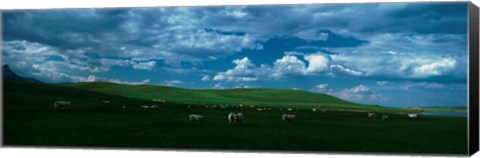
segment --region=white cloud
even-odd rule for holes
[[[251,62],[247,56],[241,59],[237,59],[232,61],[236,66],[232,69],[228,69],[227,71],[217,73],[213,78],[213,80],[218,81],[238,81],[242,82],[255,81],[260,78],[265,79],[280,79],[290,75],[292,76],[305,75],[317,75],[328,70],[328,63],[329,59],[325,55],[318,53],[314,54],[306,55],[304,57],[307,62],[307,64],[295,56],[293,55],[286,55],[279,59],[276,59],[271,66],[266,64],[258,66]]]
[[[109,71],[112,66],[120,66],[125,67],[130,65],[134,68],[139,69],[144,69],[151,70],[155,65],[155,61],[141,62],[132,60],[103,58],[97,59],[86,56],[84,50],[69,50],[63,53],[61,49],[39,43],[24,41],[13,41],[4,41],[2,45],[4,64],[8,64],[12,67],[14,67],[21,72],[29,74],[43,78],[47,78],[53,81],[72,81],[76,82],[81,81],[83,82],[104,81],[110,80],[105,78],[101,79],[95,78],[95,76],[90,76],[86,78],[79,76],[68,74],[76,74],[80,72],[95,73]],[[112,80],[121,83],[128,83],[118,80]]]
[[[364,73],[359,71],[348,68],[341,65],[331,65],[330,67],[333,72],[337,73],[350,75],[355,76],[360,76],[364,75]]]
[[[162,85],[169,86],[174,86],[179,84],[183,84],[183,82],[179,80],[167,80],[165,81],[164,81]]]
[[[372,94],[368,95],[368,100],[373,103],[386,102],[387,100],[387,98],[381,94]]]
[[[380,86],[384,86],[388,84],[390,84],[390,82],[386,81],[377,81],[376,84]]]
[[[386,54],[395,55],[400,54],[398,52],[392,51],[385,51],[380,53]]]
[[[413,76],[420,77],[425,77],[441,75],[443,72],[454,69],[456,65],[456,61],[454,59],[444,58],[443,59],[428,64],[424,64],[420,66],[415,68]]]
[[[308,40],[326,41],[328,40],[330,34],[322,32],[317,32],[320,31],[316,28],[312,28],[314,29],[310,29],[302,31],[296,32],[294,35],[300,38]]]
[[[357,86],[350,89],[350,91],[354,93],[358,93],[370,91],[370,88],[364,85],[361,84]]]
[[[467,73],[467,63],[466,44],[462,45],[465,41],[465,35],[438,34],[414,35],[403,33],[382,33],[371,36],[364,36],[370,42],[354,48],[324,48],[329,51],[338,53],[330,56],[330,66],[334,71],[355,76],[378,76],[405,79],[409,79],[426,78],[434,76],[450,76],[465,77]]]
[[[213,79],[213,80],[217,81],[221,81],[226,79],[225,75],[220,73],[220,74],[215,75]]]
[[[224,14],[237,18],[242,18],[248,15],[249,14],[241,10],[245,7],[225,7],[224,12]]]
[[[95,66],[98,62],[87,60],[82,50],[79,50],[63,52],[57,48],[42,44],[33,42],[23,41],[17,41],[2,41],[2,56],[4,64],[8,64],[27,73],[39,75],[44,74],[51,72],[82,71],[89,72],[101,72],[108,71],[110,67],[100,64]]]
[[[93,75],[89,75],[88,77],[74,76],[73,76],[65,74],[61,76],[67,78],[75,82],[108,82],[120,84],[131,85],[141,85],[146,84],[150,82],[150,79],[146,79],[141,81],[136,82],[134,81],[126,81],[118,79],[110,78],[100,77]]]
[[[251,86],[240,84],[241,85],[237,85],[233,88],[245,88],[243,89],[248,88],[253,88]]]
[[[440,83],[434,82],[404,82],[398,83],[388,82],[388,84],[382,85],[376,88],[380,89],[395,90],[403,91],[401,90],[427,90],[425,89],[432,90],[447,90],[445,89],[452,90],[466,90],[466,84],[451,83],[447,84]]]
[[[328,84],[317,84],[319,85],[315,85],[313,89],[313,91],[318,92],[325,92],[329,89],[326,88],[328,88]]]
[[[215,84],[212,88],[215,89],[224,89],[223,85],[220,83]]]
[[[329,61],[329,59],[323,55],[319,54],[310,54],[312,55],[307,55],[303,58],[308,61],[309,64],[307,70],[308,73],[313,73],[325,71],[328,67]]]
[[[287,51],[283,53],[285,54],[283,55],[292,56],[304,56],[307,54],[303,52],[293,51]]]
[[[227,70],[226,72],[221,72],[216,74],[213,78],[214,81],[241,81],[246,82],[251,81],[255,81],[258,79],[257,77],[260,72],[258,72],[257,67],[247,58],[249,57],[244,57],[244,58],[231,61],[235,64],[236,64],[235,68]]]
[[[94,75],[89,75],[86,81],[87,82],[95,82],[96,80],[96,76]]]
[[[210,81],[210,76],[208,75],[206,75],[202,77],[201,80],[204,81]]]
[[[300,60],[295,56],[293,56],[287,55],[280,59],[278,59],[274,62],[273,67],[273,72],[272,76],[275,78],[280,78],[284,76],[284,75],[293,74],[293,75],[298,74],[305,74],[306,67],[304,62]]]
[[[304,58],[307,62],[307,64],[293,55],[286,55],[281,58],[276,60],[273,64],[272,68],[270,70],[272,72],[270,77],[277,79],[282,78],[288,75],[317,75],[328,70],[329,59],[324,55],[320,53],[314,53],[316,54],[305,55]],[[303,54],[296,52],[286,52],[286,54]]]
[[[376,93],[368,86],[361,84],[350,88],[336,89],[331,89],[326,92],[329,94],[350,101],[364,103],[370,103],[376,104],[387,101],[387,98],[381,94]]]
[[[147,70],[151,70],[155,67],[156,63],[155,61],[149,61],[147,62],[136,62],[131,66],[135,69]]]
[[[146,84],[150,82],[150,79],[147,79],[137,82],[124,81],[117,79],[110,79],[106,81],[119,84],[134,85],[142,85]]]

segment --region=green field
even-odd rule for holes
[[[366,110],[379,109],[387,109],[377,105],[363,105],[350,102],[328,95],[296,90],[272,89],[238,89],[216,90],[192,90],[169,87],[145,85],[136,86],[97,82],[95,83],[87,83],[65,84],[64,86],[96,91],[98,92],[146,100],[159,99],[186,104],[206,104],[213,105],[224,104],[237,105],[241,104],[246,105],[253,105],[271,107],[278,107],[302,109],[320,108],[325,109],[362,109]]]
[[[465,106],[456,107],[454,106],[434,106],[430,107],[426,107],[425,110],[426,111],[438,111],[455,112],[467,112],[468,110],[469,109]]]
[[[396,114],[396,109],[388,109],[380,106],[356,104],[327,95],[291,90],[265,89],[197,90],[191,90],[148,85],[130,86],[107,83],[86,83],[58,85],[4,81],[4,144],[8,146],[50,146],[89,147],[193,149],[212,149],[270,151],[337,152],[421,153],[440,154],[467,154],[467,119],[463,117],[420,116],[416,119],[409,119],[405,114]],[[231,111],[245,114],[245,121],[241,125],[228,124],[227,115]],[[67,100],[73,103],[65,110],[52,108],[55,100]],[[378,116],[387,115],[391,118],[386,121],[376,118],[367,118],[366,111],[375,111]],[[280,121],[280,115],[285,113],[295,114],[298,118],[290,122]],[[205,119],[197,122],[188,120],[188,114],[202,114]],[[158,109],[142,109],[139,105],[159,105]],[[230,105],[225,108],[211,108],[211,105]],[[167,100],[167,103],[153,102],[154,98]],[[266,107],[273,109],[261,112],[256,109]],[[100,100],[110,100],[111,104],[104,104]],[[256,105],[252,109],[247,105]],[[284,111],[291,107],[293,111]],[[318,109],[315,113],[312,108]],[[245,105],[239,108],[239,104]]]

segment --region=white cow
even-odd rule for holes
[[[146,105],[141,105],[141,108],[148,109],[146,108],[150,108],[150,106]]]
[[[417,118],[417,114],[415,113],[409,113],[408,116],[410,118]]]
[[[240,123],[243,119],[244,116],[243,113],[237,113],[237,119],[239,120],[236,120]]]
[[[71,104],[70,103],[69,101],[55,101],[54,104],[54,108],[57,109],[59,108],[64,109]]]
[[[189,120],[192,121],[198,121],[202,119],[204,117],[202,115],[196,114],[190,114],[189,116]]]
[[[151,108],[158,108],[160,106],[156,105],[152,105],[152,106],[149,107]]]
[[[281,119],[283,121],[290,121],[294,119],[295,119],[296,116],[292,114],[282,114]]]
[[[242,113],[238,113],[236,114],[232,112],[230,112],[227,118],[228,118],[229,123],[232,123],[237,124],[241,123],[244,117],[244,116]]]
[[[160,102],[165,103],[166,101],[167,100],[157,99],[152,99],[153,102]]]
[[[376,117],[376,114],[372,112],[369,112],[368,114],[368,118]]]
[[[383,115],[382,118],[382,120],[388,120],[389,118],[389,116],[387,115]]]

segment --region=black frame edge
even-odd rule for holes
[[[479,149],[479,9],[476,5],[469,1],[469,8],[468,6],[469,14],[468,18],[469,24],[469,29],[468,27],[469,37],[469,42],[468,46],[469,52],[469,107],[469,132],[468,137],[469,147],[468,152],[470,156],[477,152]]]

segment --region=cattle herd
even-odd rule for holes
[[[227,115],[228,122],[232,124],[240,124],[245,116],[241,113],[237,113],[231,112]],[[54,108],[57,109],[66,109],[71,104],[70,101],[61,101],[59,100],[54,102]],[[297,115],[289,114],[285,114],[285,113],[281,115],[281,121],[291,121],[295,119]],[[203,119],[204,118],[202,115],[198,114],[189,114],[188,118],[189,118],[190,121],[199,121]],[[159,106],[157,105],[140,105],[140,107],[144,109],[155,108],[159,108]],[[418,115],[416,114],[418,113],[407,113],[408,117],[412,119],[416,119]],[[376,114],[372,112],[368,112],[367,115],[368,118],[375,118]],[[257,106],[256,111],[272,110],[272,108],[258,108]],[[389,116],[387,115],[382,115],[381,119],[384,120],[389,120]],[[165,100],[157,99],[153,99],[154,102],[165,102]],[[107,100],[105,100],[100,101],[104,104],[108,104],[111,102]],[[228,105],[219,105],[218,107],[225,109]],[[216,108],[217,106],[212,104],[211,108]],[[288,108],[285,110],[289,111],[292,111],[292,108]],[[313,108],[312,110],[313,112],[317,111],[317,109]],[[255,108],[255,105],[251,105],[250,108]],[[242,103],[237,107],[243,107]],[[124,110],[127,106],[121,106]],[[188,105],[188,108],[191,108],[191,105]],[[208,104],[205,108],[209,108]],[[326,112],[326,110],[322,110],[322,112]],[[281,107],[280,110],[282,110]]]

